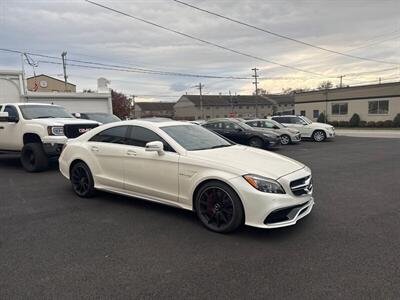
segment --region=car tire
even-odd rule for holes
[[[22,149],[21,154],[21,163],[24,169],[29,172],[39,172],[48,169],[49,164],[49,160],[45,152],[41,143],[26,143]]]
[[[326,135],[324,131],[322,130],[317,130],[313,132],[312,137],[315,142],[321,142],[325,140],[326,139]]]
[[[282,135],[281,136],[281,144],[283,145],[287,145],[291,143],[291,139],[289,135],[284,134]]]
[[[194,203],[197,216],[203,225],[209,230],[220,233],[228,233],[234,231],[240,227],[244,222],[245,215],[242,203],[239,197],[233,189],[224,183],[217,181],[211,181],[201,186],[201,187],[196,194]]]
[[[94,187],[94,182],[92,174],[88,166],[83,162],[76,162],[72,167],[70,171],[70,179],[72,187],[74,191],[79,197],[88,198],[94,196],[96,191]]]
[[[254,137],[250,139],[248,145],[249,143],[249,146],[257,148],[262,148],[264,147],[264,143],[262,139],[257,137]]]

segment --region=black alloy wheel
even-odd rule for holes
[[[254,137],[249,140],[249,146],[257,148],[263,148],[264,144],[263,140],[262,139],[257,137]]]
[[[243,223],[244,215],[243,208],[239,198],[235,192],[228,186],[219,182],[214,182],[216,183],[207,184],[200,189],[196,201],[196,212],[200,220],[204,226],[213,231],[223,233],[234,231]]]
[[[74,191],[78,196],[83,197],[91,197],[95,191],[93,178],[89,168],[86,164],[82,162],[77,162],[72,168],[70,174],[70,180]]]

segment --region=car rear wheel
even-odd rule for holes
[[[321,142],[325,140],[326,139],[326,135],[324,131],[320,130],[315,130],[317,131],[314,131],[312,136],[314,141],[317,142]]]
[[[21,163],[25,170],[29,172],[38,172],[43,171],[47,169],[49,164],[49,160],[45,152],[41,143],[28,143],[24,145],[24,146],[21,152]]]
[[[281,136],[281,143],[282,145],[286,145],[291,143],[291,140],[289,136],[285,134]]]
[[[195,201],[195,209],[198,217],[204,226],[210,230],[221,233],[226,233],[234,231],[243,224],[244,218],[244,211],[240,199],[233,189],[221,182],[216,181],[214,182],[210,182],[201,187],[196,196]]]
[[[81,162],[76,162],[71,169],[70,174],[70,179],[74,192],[80,197],[89,197],[93,196],[95,192],[94,183],[93,177],[89,168],[85,163]]]
[[[264,143],[261,138],[256,137],[254,137],[249,140],[249,146],[259,148],[263,148],[264,144]]]

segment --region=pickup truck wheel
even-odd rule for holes
[[[45,152],[41,143],[29,143],[24,145],[21,155],[21,163],[25,170],[29,172],[38,172],[43,171],[47,169],[49,164],[49,160]]]
[[[79,197],[83,197],[88,198],[95,194],[94,182],[92,174],[89,168],[86,164],[82,162],[78,162],[72,166],[70,173],[70,180],[74,191]]]

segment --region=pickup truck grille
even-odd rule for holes
[[[311,194],[313,189],[312,177],[310,176],[305,177],[292,181],[290,184],[291,191],[292,191],[294,195],[299,196],[306,194]]]
[[[83,134],[84,133],[98,126],[97,124],[70,124],[68,125],[64,125],[64,133],[67,138],[76,138]]]

